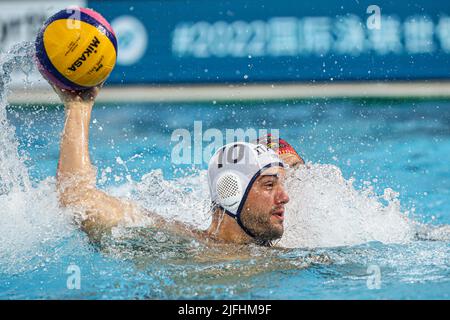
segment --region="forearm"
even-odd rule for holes
[[[92,108],[92,103],[80,102],[71,102],[65,104],[65,124],[61,139],[60,152],[60,156],[58,166],[57,178],[59,184],[64,183],[69,179],[74,179],[79,180],[74,182],[82,183],[95,186],[95,175],[90,161],[89,152],[89,132],[90,116]]]

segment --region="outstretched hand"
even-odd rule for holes
[[[77,91],[60,88],[53,84],[51,84],[54,90],[58,95],[64,104],[77,103],[88,103],[93,104],[100,90],[103,85],[103,83],[99,85],[85,90]]]

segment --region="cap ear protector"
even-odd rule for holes
[[[240,203],[243,196],[242,183],[238,175],[230,171],[226,171],[221,174],[217,180],[216,186],[217,194],[217,203],[225,209],[231,212],[237,212]]]

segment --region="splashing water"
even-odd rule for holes
[[[291,195],[291,199],[287,206],[287,212],[285,224],[285,234],[279,244],[286,247],[325,247],[355,245],[372,241],[379,241],[385,243],[404,243],[412,240],[414,233],[413,223],[407,219],[407,213],[401,213],[398,194],[387,188],[382,197],[375,196],[371,188],[357,190],[353,185],[353,181],[344,179],[339,168],[332,165],[310,164],[295,171],[293,176],[288,180],[288,189]],[[384,201],[388,205],[382,205]]]
[[[19,144],[15,134],[15,128],[7,121],[7,105],[8,86],[11,80],[11,73],[15,71],[23,71],[27,76],[33,69],[34,46],[31,42],[15,44],[7,53],[0,56],[0,202],[1,206],[0,217],[0,272],[19,272],[41,266],[43,262],[58,259],[55,251],[48,251],[50,247],[58,244],[57,240],[69,236],[73,231],[69,216],[66,211],[59,209],[54,178],[50,178],[40,182],[36,187],[32,187],[27,168],[24,162],[26,155],[20,155],[18,150]],[[33,263],[29,262],[37,258]]]
[[[165,180],[162,171],[158,169],[151,172],[143,176],[142,180],[132,188],[135,200],[144,207],[163,216],[168,219],[174,219],[189,224],[195,228],[206,229],[209,225],[211,221],[209,191],[207,181],[207,171],[200,171],[192,175],[172,180]]]
[[[33,64],[34,46],[29,42],[24,43],[20,43],[12,47],[7,53],[0,56],[0,149],[0,195],[8,194],[13,189],[29,190],[30,186],[30,182],[27,170],[18,152],[18,142],[14,135],[15,128],[8,123],[6,110],[7,104],[8,86],[11,80],[11,73],[18,70],[21,70],[28,74],[33,70],[34,62]]]

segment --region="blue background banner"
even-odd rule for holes
[[[109,79],[109,83],[122,84],[263,82],[284,81],[313,81],[450,79],[450,2],[433,0],[365,1],[348,0],[296,1],[283,0],[271,1],[238,0],[144,1],[88,1],[88,6],[101,13],[112,25],[118,37],[119,45],[118,64]]]

